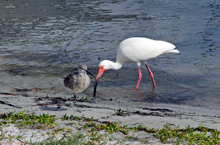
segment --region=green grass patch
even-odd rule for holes
[[[179,126],[175,126],[173,127],[169,125],[164,125],[164,128],[162,129],[158,129],[158,131],[153,135],[158,138],[163,142],[171,141],[176,143],[179,144],[187,142],[187,144],[220,144],[220,133],[216,130],[212,130],[214,129],[207,128],[202,125],[201,125],[196,128],[192,128],[189,126],[185,129],[179,129]]]
[[[208,128],[201,125],[195,128],[189,126],[183,130],[178,126],[172,126],[167,124],[161,129],[149,128],[141,124],[137,126],[131,127],[126,126],[128,125],[121,126],[116,122],[107,121],[101,122],[96,119],[92,118],[94,117],[88,118],[81,116],[69,115],[65,114],[60,118],[56,118],[56,115],[42,114],[38,115],[26,113],[26,109],[24,111],[16,113],[14,112],[2,114],[0,116],[0,130],[1,132],[0,137],[0,141],[6,139],[10,141],[14,139],[22,140],[20,139],[24,137],[22,135],[14,136],[9,134],[6,136],[3,132],[3,127],[6,127],[11,124],[15,124],[17,126],[21,129],[45,129],[45,134],[51,137],[42,142],[32,143],[30,140],[30,144],[38,145],[39,144],[60,144],[58,145],[67,144],[84,144],[88,145],[99,144],[106,144],[106,138],[112,133],[118,133],[123,136],[125,141],[139,141],[143,144],[149,142],[149,137],[141,138],[137,135],[134,136],[129,133],[136,133],[140,131],[146,132],[159,139],[163,143],[186,144],[220,144],[220,134],[217,130]],[[58,119],[65,122],[66,127],[60,127],[58,123],[54,122]],[[125,111],[119,110],[113,115],[122,115]],[[60,140],[56,139],[56,135],[64,135]],[[79,133],[72,133],[72,129],[76,129]],[[105,132],[105,134],[100,134],[100,131]],[[73,128],[67,128],[73,126]]]
[[[55,122],[56,118],[55,119],[56,115],[51,115],[42,113],[44,114],[40,115],[30,114],[25,113],[26,111],[26,109],[22,112],[15,113],[15,111],[13,112],[2,114],[0,115],[0,119],[2,119],[2,121],[0,121],[0,124],[1,126],[9,124],[15,124],[19,127],[24,127],[40,129],[54,128],[57,123]]]

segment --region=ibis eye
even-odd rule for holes
[[[100,68],[103,69],[103,67]]]

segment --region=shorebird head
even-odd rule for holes
[[[79,72],[86,73],[87,73],[94,77],[94,75],[87,70],[87,66],[84,64],[83,64],[79,66]]]
[[[78,66],[78,71],[81,72],[86,72],[87,70],[87,66],[84,64]]]

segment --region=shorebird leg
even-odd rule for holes
[[[154,88],[156,88],[156,84],[155,83],[153,74],[150,69],[147,65],[146,63],[145,65],[149,72],[150,77],[151,77]]]
[[[74,91],[74,93],[73,100],[76,101],[76,95]]]
[[[139,84],[142,77],[141,71],[140,67],[138,67],[138,71],[139,75],[138,74],[138,79],[135,89],[138,89]]]

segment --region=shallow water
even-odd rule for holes
[[[104,59],[108,59],[114,61],[116,57],[116,49],[119,42],[129,37],[139,36],[168,41],[174,44],[181,53],[180,55],[172,54],[166,54],[154,59],[148,61],[149,66],[154,74],[157,87],[153,95],[152,92],[152,82],[145,67],[142,65],[142,72],[143,76],[139,88],[139,92],[133,91],[136,84],[138,74],[136,64],[126,64],[121,70],[117,71],[110,70],[104,73],[98,86],[97,94],[106,98],[116,97],[125,98],[130,102],[143,102],[181,104],[193,106],[200,106],[210,108],[217,108],[219,103],[220,75],[220,64],[219,55],[220,43],[219,39],[220,33],[219,29],[220,23],[220,2],[213,0],[178,1],[166,0],[152,0],[146,1],[142,0],[136,1],[131,0],[117,1],[106,1],[102,0],[88,1],[70,0],[64,1],[58,0],[48,1],[34,0],[10,2],[6,1],[0,3],[0,72],[0,88],[26,87],[31,86],[40,88],[43,78],[45,87],[52,87],[51,83],[45,84],[46,77],[62,78],[72,71],[79,64],[84,63],[88,65],[89,69],[93,74],[97,74],[97,68],[100,61]],[[15,82],[21,80],[20,76],[24,78],[42,78],[33,80],[27,79],[23,82]],[[87,93],[92,94],[93,83],[90,88]]]

